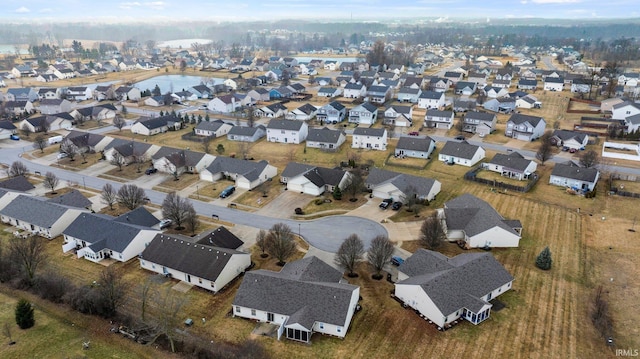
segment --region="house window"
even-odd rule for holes
[[[337,327],[337,332],[340,333],[341,333],[342,329],[341,327]]]
[[[235,312],[238,313],[242,312],[241,311],[241,308],[238,306],[235,307]]]
[[[210,282],[210,285],[212,288],[215,287],[215,282]]]
[[[256,316],[256,310],[255,309],[251,309],[251,314],[252,316]]]
[[[324,329],[324,323],[320,323],[319,326],[320,329]]]
[[[202,284],[203,282],[201,278],[198,279],[199,284]]]

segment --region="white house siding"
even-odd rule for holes
[[[383,185],[375,187],[372,192],[372,195],[377,198],[383,198],[381,199],[391,198],[395,201],[402,201],[404,194],[396,187],[392,183],[388,183]]]
[[[46,237],[51,239],[61,235],[64,230],[83,212],[82,210],[69,209],[49,228],[40,227],[35,225],[31,228],[32,224],[21,220],[5,216],[1,217],[2,222],[7,223],[14,227],[22,229],[28,232]]]
[[[494,227],[467,239],[468,246],[472,248],[491,247],[518,247],[519,243],[519,236],[513,233],[511,233],[499,227]]]
[[[387,144],[387,140],[386,136],[380,137],[369,136],[361,135],[352,135],[352,148],[359,148],[380,150],[385,151]]]
[[[324,186],[319,187],[314,184],[303,176],[297,176],[292,178],[287,181],[287,188],[289,191],[293,191],[307,194],[315,196],[321,195],[324,191]]]
[[[537,169],[537,164],[532,160],[527,167],[523,172],[517,172],[513,170],[501,165],[491,164],[485,164],[485,169],[501,174],[504,172],[511,172],[511,177],[509,178],[514,178],[518,180],[525,180],[524,176],[526,172],[527,173],[534,173]]]
[[[327,323],[315,322],[312,331],[315,332],[339,337],[344,338],[347,332],[349,327],[357,305],[359,297],[359,286],[352,293],[349,305],[349,311],[346,318],[345,323]],[[322,325],[325,328],[321,328],[321,323]]]
[[[594,183],[582,181],[574,179],[571,179],[563,177],[551,175],[549,183],[557,186],[570,187],[586,188],[591,192],[595,186],[595,183],[597,183],[598,176],[594,182]]]
[[[455,164],[458,164],[463,165],[469,167],[473,166],[477,163],[482,159],[484,158],[484,151],[483,149],[479,149],[474,155],[472,159],[469,160],[447,155],[439,154],[439,160],[448,162],[452,159]]]
[[[398,156],[403,156],[417,158],[425,158],[429,157],[429,156],[432,151],[432,149],[431,148],[429,152],[425,151],[421,151],[409,150],[395,148],[395,155]]]
[[[291,143],[298,144],[305,140],[308,134],[307,131],[307,127],[303,126],[299,131],[295,131],[275,129],[267,129],[267,138],[268,142]]]
[[[445,327],[445,314],[441,313],[437,307],[421,288],[417,285],[397,284],[396,282],[395,287],[395,296],[402,300],[406,305],[418,311],[440,327]],[[455,318],[446,318],[450,321],[455,320]]]

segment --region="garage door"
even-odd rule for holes
[[[529,141],[529,136],[525,134],[518,134],[516,138],[516,139],[524,141]]]

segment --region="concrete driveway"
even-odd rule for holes
[[[295,208],[302,208],[308,204],[313,198],[312,196],[292,191],[284,191],[276,198],[258,210],[256,213],[276,218],[291,218],[294,214]]]

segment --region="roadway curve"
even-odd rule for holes
[[[321,250],[334,253],[337,251],[343,240],[351,234],[356,233],[363,241],[367,249],[371,241],[377,235],[388,235],[387,230],[380,224],[369,219],[351,216],[330,216],[315,220],[301,221],[286,219],[275,218],[215,205],[195,200],[191,200],[197,213],[207,216],[214,214],[224,221],[264,229],[268,229],[273,225],[281,222],[289,225],[294,233],[299,233],[311,245]],[[25,164],[30,171],[44,173],[48,171],[52,172],[62,181],[72,181],[83,186],[99,190],[107,183],[112,184],[116,190],[124,184],[53,167],[31,161],[21,156],[24,151],[32,150],[32,146],[21,147],[7,148],[0,148],[0,162],[9,166],[13,161],[20,160]],[[145,189],[147,196],[152,203],[160,205],[165,198],[166,193]],[[21,141],[22,145],[29,143]]]

